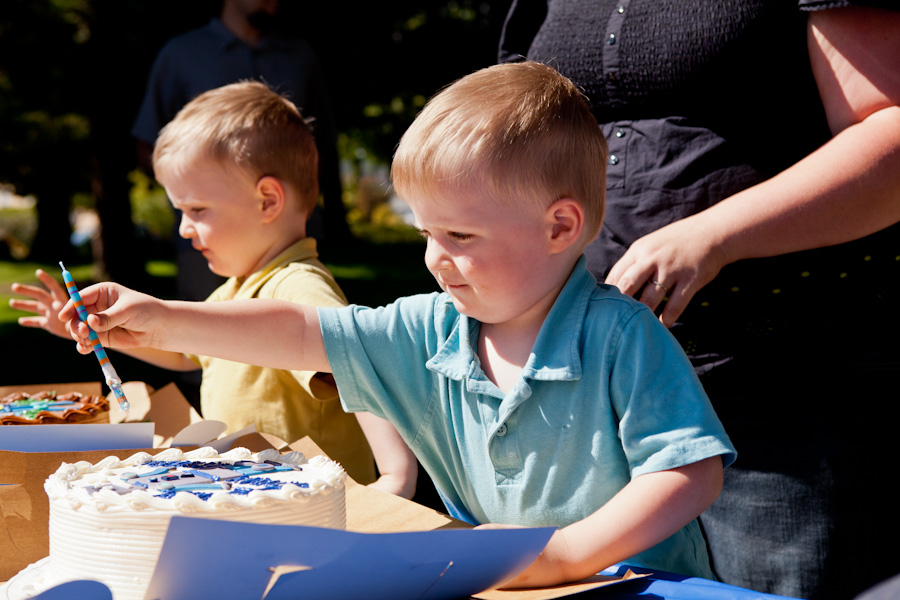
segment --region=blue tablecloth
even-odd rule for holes
[[[624,582],[577,596],[609,600],[798,600],[792,598],[759,592],[706,579],[663,572],[625,565],[617,565],[600,573],[602,574],[623,576],[629,569],[636,574],[650,574],[646,577]]]

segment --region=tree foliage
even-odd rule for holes
[[[156,52],[168,38],[202,24],[218,12],[219,4],[212,0],[4,0],[4,10],[0,12],[0,182],[12,183],[19,193],[32,194],[38,198],[40,225],[33,258],[63,259],[67,254],[68,208],[73,194],[86,192],[94,197],[108,236],[107,245],[128,243],[127,172],[134,167],[134,147],[129,133]],[[400,136],[429,96],[462,75],[494,62],[499,32],[509,0],[395,0],[389,3],[314,3],[282,0],[282,25],[308,37],[325,68],[339,129],[373,155],[387,162]]]
[[[400,136],[428,98],[440,89],[467,73],[495,62],[500,30],[510,0],[462,0],[444,1],[398,0],[387,6],[377,3],[359,3],[349,15],[343,15],[341,3],[321,3],[311,10],[308,19],[297,19],[324,63],[339,120],[345,131],[357,134],[381,159],[389,159]]]

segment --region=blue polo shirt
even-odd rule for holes
[[[505,395],[485,376],[476,353],[480,323],[457,312],[446,293],[405,297],[388,306],[374,309],[356,306],[318,309],[325,347],[346,411],[367,411],[390,420],[430,474],[451,515],[473,523],[503,523],[530,526],[565,526],[592,514],[636,476],[682,466],[719,455],[727,466],[737,456],[680,346],[647,307],[607,286],[596,284],[582,256],[547,317],[517,384]],[[692,522],[667,540],[627,561],[633,564],[712,579],[705,542],[696,522]]]

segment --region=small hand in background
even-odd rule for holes
[[[30,300],[16,298],[9,300],[9,307],[34,314],[33,316],[20,317],[17,322],[24,327],[41,328],[59,337],[70,339],[64,323],[58,319],[58,314],[69,299],[65,288],[49,274],[39,268],[35,274],[44,287],[15,283],[10,287],[14,293],[30,298]]]

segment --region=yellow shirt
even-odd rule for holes
[[[329,375],[305,371],[288,371],[261,367],[203,356],[191,356],[202,366],[201,409],[204,418],[222,421],[227,425],[230,433],[255,424],[257,431],[275,435],[289,443],[308,435],[333,459],[341,463],[351,477],[363,484],[375,481],[374,460],[368,444],[354,415],[342,411],[336,388]],[[261,270],[245,278],[230,278],[207,298],[208,302],[255,298],[279,299],[309,305],[334,307],[347,305],[346,298],[331,274],[317,258],[315,238],[306,238],[292,245]]]

